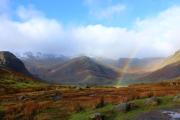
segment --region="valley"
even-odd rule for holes
[[[137,71],[138,69],[134,71],[134,66],[122,71],[123,67],[115,68],[95,60],[89,57],[83,56],[64,60],[52,65],[49,63],[47,67],[44,66],[48,63],[46,62],[40,62],[43,67],[44,65],[42,72],[36,72],[38,75],[32,73],[29,65],[33,63],[26,65],[27,69],[21,60],[9,52],[1,52],[0,54],[0,61],[1,65],[0,70],[0,119],[5,120],[56,120],[54,119],[61,120],[132,120],[136,119],[139,120],[147,116],[147,120],[150,113],[153,114],[153,111],[162,111],[167,109],[172,110],[176,109],[179,110],[178,106],[180,106],[180,85],[179,62],[177,61],[166,66],[152,71],[144,72]],[[33,61],[36,65],[34,63],[33,67],[39,66],[36,61]],[[13,61],[20,61],[21,64],[17,64]],[[22,71],[16,70],[16,68],[21,68]],[[43,73],[46,79],[40,76]],[[166,114],[164,120],[169,116]],[[34,68],[39,71],[42,69]],[[165,115],[162,113],[158,113],[160,114]],[[177,56],[176,52],[175,56]]]
[[[180,120],[180,21],[180,0],[0,0],[0,120]]]
[[[134,85],[127,87],[122,88],[108,87],[96,87],[84,88],[72,86],[49,86],[37,89],[21,89],[21,91],[13,93],[6,93],[0,96],[1,119],[21,119],[50,120],[58,119],[65,120],[71,119],[74,120],[78,120],[77,115],[81,117],[82,120],[88,120],[89,116],[95,112],[92,111],[99,111],[103,114],[109,112],[111,112],[104,117],[112,117],[115,113],[111,115],[112,107],[118,104],[124,103],[135,100],[142,99],[150,98],[154,96],[162,97],[162,101],[166,102],[166,99],[162,96],[169,96],[171,100],[173,97],[180,93],[180,80],[176,81],[156,84],[144,84]],[[180,102],[170,102],[170,100],[168,104],[172,104],[172,106],[165,106],[165,108],[173,107],[173,105],[180,105]],[[89,112],[83,119],[83,115],[86,110],[91,110],[90,114]],[[156,109],[156,106],[147,108],[145,109]],[[119,112],[119,114],[129,114],[129,112],[125,113]],[[120,117],[116,120],[125,120]],[[141,113],[137,111],[137,115]],[[137,109],[141,109],[140,105],[139,108]],[[109,120],[108,118],[104,120]],[[113,120],[115,119],[110,118]],[[130,113],[131,115],[131,110]]]

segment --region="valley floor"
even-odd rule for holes
[[[46,88],[38,89],[31,89],[27,90],[25,89],[18,92],[13,93],[13,92],[7,94],[1,93],[0,100],[0,119],[9,120],[15,120],[13,119],[22,120],[81,120],[88,120],[90,115],[95,112],[100,112],[101,114],[105,114],[105,120],[122,120],[131,119],[138,115],[138,113],[143,113],[143,111],[147,111],[154,110],[154,108],[159,108],[157,109],[173,107],[180,105],[178,102],[172,102],[173,97],[170,97],[176,95],[180,93],[180,81],[173,82],[175,83],[170,82],[154,84],[146,84],[132,85],[128,87],[115,88],[113,87],[95,87],[87,88],[89,87],[80,88],[82,87],[62,86],[51,86]],[[114,105],[128,102],[129,101],[134,101],[139,107],[136,109],[124,113],[118,112],[113,112]],[[153,96],[157,96],[161,98],[161,103],[159,106],[151,107],[144,107],[143,103],[146,98],[149,98]]]

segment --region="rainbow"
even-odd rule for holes
[[[117,81],[115,85],[116,88],[122,87],[121,84],[121,82],[124,78],[126,74],[133,59],[137,54],[141,47],[139,46],[137,47],[131,52],[130,53],[128,56],[130,56],[127,58],[129,58],[127,62],[126,62],[121,71],[121,74]]]

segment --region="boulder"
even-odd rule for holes
[[[178,95],[173,98],[173,102],[180,102],[180,95]]]
[[[82,90],[82,88],[78,86],[77,85],[76,90]]]
[[[104,116],[100,113],[93,113],[95,114],[91,114],[89,118],[91,119],[89,120],[104,120]]]
[[[55,93],[51,95],[50,98],[55,101],[60,100],[62,98],[62,94],[60,93]]]
[[[155,106],[160,104],[160,100],[156,97],[150,97],[152,98],[147,98],[144,103],[146,106]]]
[[[23,101],[29,100],[27,99],[29,98],[25,95],[22,95],[18,97],[18,100]]]
[[[123,103],[119,104],[115,106],[114,107],[115,110],[119,112],[128,112],[131,108],[131,107],[130,103]]]

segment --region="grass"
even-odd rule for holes
[[[18,89],[25,88],[31,88],[40,87],[42,85],[32,82],[27,82],[29,83],[23,82],[25,83],[21,82],[18,82],[13,85],[15,88],[20,88]]]
[[[14,79],[12,78],[1,78],[0,80],[0,84],[6,86],[11,87],[17,89],[33,88],[40,87],[41,87],[45,85],[45,84],[38,82],[33,81],[26,79],[28,80],[20,81],[18,78],[16,81],[14,77]]]
[[[11,89],[11,88],[18,89],[32,88],[44,86],[45,84],[42,83],[32,78],[19,73],[17,73],[13,71],[0,69],[0,85],[1,87]]]
[[[84,111],[80,111],[82,112],[75,113],[71,116],[70,120],[89,120],[89,116],[94,113],[96,112],[103,113],[109,112],[109,111],[113,109],[113,105],[109,104],[110,105],[107,105],[104,107],[93,110],[91,109],[87,109]]]
[[[50,86],[46,85],[43,88],[43,84],[40,83],[22,76],[17,76],[10,77],[6,76],[4,77],[0,77],[0,85],[4,89],[0,89],[1,96],[2,102],[0,102],[0,116],[4,115],[4,118],[25,118],[29,117],[38,120],[59,120],[57,119],[66,120],[89,120],[89,116],[94,113],[100,113],[105,115],[105,120],[121,120],[132,119],[143,112],[147,112],[154,109],[158,109],[171,107],[175,105],[172,101],[173,97],[169,97],[166,95],[174,95],[178,94],[180,90],[179,86],[175,88],[174,86],[169,86],[169,83],[157,84],[147,84],[149,85],[142,84],[131,86],[130,87],[116,88],[108,86],[99,87],[93,87],[87,88],[85,87],[79,90],[74,86],[68,86],[62,85],[64,86],[54,85]],[[133,102],[139,106],[139,107],[135,109],[125,113],[115,111],[113,106],[124,101],[128,101],[133,99],[132,103]],[[166,96],[168,97],[160,97],[161,101],[161,104],[157,106],[146,107],[144,104],[145,97],[156,96]],[[54,93],[59,93],[63,96],[59,100],[55,101],[50,97],[56,94]],[[105,105],[99,105],[100,102],[102,97]],[[14,98],[14,93],[19,93],[16,100]],[[25,99],[19,100],[19,96],[25,96]],[[138,100],[133,100],[137,98],[142,98]]]
[[[140,114],[156,109],[158,109],[169,108],[177,105],[178,104],[180,105],[180,103],[175,103],[173,101],[173,97],[169,96],[165,96],[167,97],[159,97],[160,101],[161,101],[160,105],[156,106],[145,106],[144,103],[145,99],[141,99],[132,101],[129,101],[134,103],[139,107],[133,110],[131,110],[125,113],[123,112],[118,112],[113,109],[113,105],[108,105],[102,108],[96,109],[87,109],[87,110],[76,113],[73,114],[70,118],[70,120],[89,120],[89,116],[93,113],[95,113],[97,112],[102,114],[105,115],[105,120],[130,120],[136,117]]]

